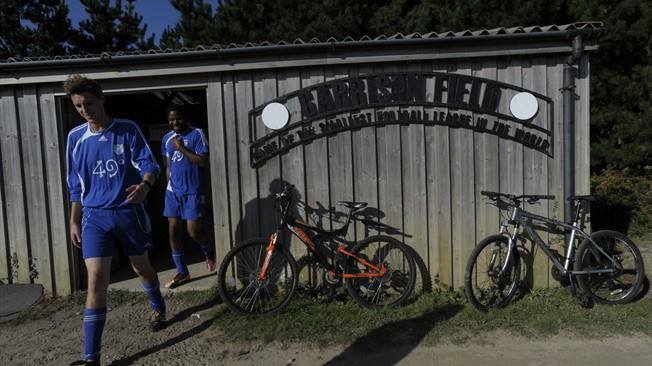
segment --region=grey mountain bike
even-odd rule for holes
[[[502,213],[510,210],[510,215],[501,221],[499,234],[490,236],[480,241],[473,250],[467,263],[465,274],[465,292],[470,303],[478,310],[486,311],[490,308],[500,308],[506,306],[517,292],[520,279],[520,259],[516,244],[524,232],[530,240],[537,244],[553,264],[552,273],[553,277],[569,287],[572,294],[576,296],[582,306],[590,307],[593,301],[604,304],[623,304],[631,301],[636,297],[643,286],[644,278],[644,265],[640,252],[634,243],[624,235],[618,232],[606,230],[594,232],[591,236],[582,231],[580,222],[583,210],[583,203],[596,200],[596,196],[574,196],[567,198],[575,206],[575,216],[572,224],[534,214],[521,208],[523,202],[534,204],[541,200],[551,200],[556,197],[549,195],[517,195],[494,192],[482,191]],[[538,235],[534,228],[542,224],[553,230],[562,230],[569,235],[562,255],[555,250]]]

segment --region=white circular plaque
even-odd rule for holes
[[[514,96],[511,100],[510,105],[510,110],[512,115],[518,119],[523,120],[528,120],[535,116],[538,110],[538,104],[536,99],[531,93],[525,92],[520,92]]]
[[[275,102],[273,102],[264,107],[262,114],[262,118],[263,122],[267,127],[271,129],[276,130],[283,128],[287,123],[289,119],[289,112],[286,107],[282,104]]]

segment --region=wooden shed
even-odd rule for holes
[[[154,144],[164,127],[160,106],[178,97],[194,107],[194,119],[207,129],[210,148],[210,170],[213,228],[217,252],[220,257],[238,240],[267,233],[274,228],[276,216],[269,194],[283,182],[294,184],[299,196],[298,212],[308,221],[330,229],[343,220],[336,201],[368,201],[367,218],[384,224],[385,228],[357,223],[349,238],[361,238],[380,229],[408,243],[420,254],[433,278],[458,288],[462,283],[466,259],[477,241],[498,230],[499,216],[496,207],[487,206],[480,194],[481,189],[521,194],[553,194],[558,198],[528,208],[547,216],[563,218],[566,195],[589,193],[589,59],[587,51],[595,50],[601,23],[577,23],[560,26],[501,28],[489,30],[383,36],[372,39],[319,40],[204,47],[188,49],[8,60],[0,62],[0,280],[15,283],[42,283],[51,294],[63,295],[80,288],[81,254],[71,246],[68,229],[68,197],[65,181],[65,147],[67,131],[80,121],[62,90],[62,81],[77,72],[100,81],[107,95],[109,114],[135,119]],[[289,110],[289,124],[278,132],[266,128],[261,121],[262,108],[275,100]],[[525,119],[515,118],[509,104],[518,93],[526,93],[536,101],[536,115]],[[546,256],[534,255],[534,286],[552,286]],[[297,255],[303,250],[293,243]],[[168,231],[163,225],[154,230]]]

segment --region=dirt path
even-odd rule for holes
[[[142,303],[123,305],[110,311],[104,337],[103,362],[108,365],[295,365],[395,365],[535,365],[652,365],[652,338],[645,336],[621,336],[592,339],[567,338],[560,335],[545,339],[526,339],[495,331],[460,345],[446,343],[434,346],[403,347],[378,349],[366,344],[320,348],[293,343],[285,344],[277,342],[264,344],[228,342],[228,337],[211,325],[220,320],[211,309],[193,308],[173,299],[168,302],[169,314],[173,315],[170,326],[158,333],[150,332],[144,320],[147,316],[146,308]],[[64,365],[79,357],[81,344],[81,305],[66,305],[44,319],[14,321],[0,325],[0,365]]]

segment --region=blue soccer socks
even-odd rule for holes
[[[161,293],[160,289],[160,285],[157,278],[156,282],[150,283],[144,282],[142,283],[144,290],[147,294],[149,299],[149,303],[152,310],[155,310],[164,314],[166,310],[165,302]]]
[[[183,260],[184,252],[181,248],[181,250],[172,249],[172,258],[176,268],[178,274],[186,275],[190,273],[189,272],[188,269]]]
[[[106,306],[101,308],[93,309],[88,308],[84,310],[83,326],[84,342],[84,351],[83,360],[92,360],[99,363],[101,352],[101,339],[106,320],[106,314],[107,310]]]

